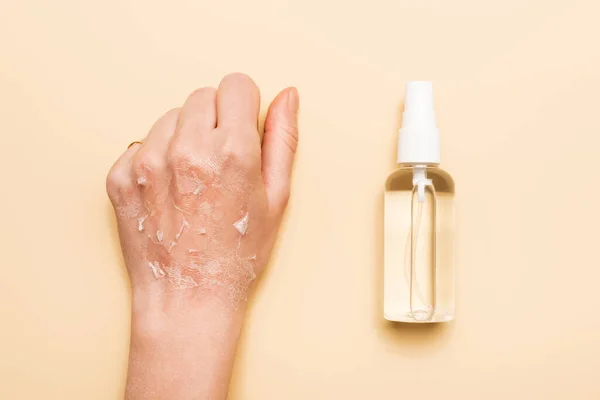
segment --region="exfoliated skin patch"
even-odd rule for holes
[[[185,166],[177,174],[177,167],[167,187],[161,188],[151,178],[151,171],[147,171],[149,176],[139,176],[136,181],[143,201],[141,207],[130,209],[123,215],[135,220],[136,233],[142,236],[143,247],[141,253],[146,268],[145,281],[158,280],[173,289],[195,289],[215,292],[226,296],[233,308],[245,301],[250,286],[256,277],[256,249],[260,249],[261,230],[257,229],[266,214],[266,200],[259,174],[249,174],[237,165],[218,157],[210,157],[207,161]]]

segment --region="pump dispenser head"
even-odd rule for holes
[[[406,83],[405,104],[403,115],[402,127],[399,132],[398,149],[398,162],[402,164],[419,165],[433,164],[436,165],[440,163],[440,143],[434,108],[432,83],[425,81],[414,81]]]

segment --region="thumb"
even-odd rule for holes
[[[297,117],[299,102],[299,96],[296,88],[292,87],[283,90],[278,94],[269,107],[264,125],[265,129],[262,146],[262,173],[270,209],[277,214],[282,213],[287,205],[290,189],[290,178],[298,140],[298,128]]]

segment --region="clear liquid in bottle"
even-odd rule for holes
[[[405,322],[442,322],[452,320],[454,316],[454,240],[453,236],[454,224],[454,182],[448,173],[434,166],[417,166],[403,167],[392,173],[386,181],[385,191],[384,252],[384,315],[387,320]],[[429,184],[419,186],[418,182],[419,178],[424,180]]]

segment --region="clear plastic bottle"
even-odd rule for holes
[[[454,183],[450,175],[439,168],[439,138],[433,106],[432,84],[428,82],[409,82],[407,86],[402,129],[400,130],[398,160],[401,167],[390,175],[385,183],[384,262],[384,315],[387,320],[419,323],[448,321],[454,319]]]

